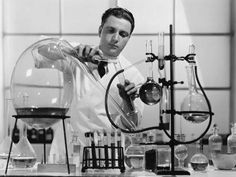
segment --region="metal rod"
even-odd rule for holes
[[[44,154],[44,160],[43,158],[44,162],[43,160],[44,164],[46,164],[46,133],[45,129],[43,129],[44,133],[44,140],[43,144]]]
[[[63,127],[64,136],[65,146],[66,156],[66,160],[68,172],[69,175],[70,173],[70,168],[69,163],[68,152],[67,145],[66,132],[64,119],[62,119]]]
[[[12,152],[13,141],[11,136],[11,142],[8,155],[7,162],[5,170],[5,175],[7,175],[8,167],[10,158],[11,150]],[[15,122],[12,135],[16,134],[15,133],[17,123],[18,119],[16,119]]]
[[[175,131],[174,122],[174,116],[175,116],[173,111],[171,111],[171,141],[170,145],[171,151],[171,171],[173,172],[175,170],[174,163],[174,143],[173,143]],[[173,85],[174,77],[174,73],[173,69],[174,71],[173,64],[174,64],[172,59],[171,57],[170,64],[170,79],[171,83],[170,86],[171,102],[171,110],[175,110],[174,103],[174,83]],[[173,37],[172,30],[172,26],[171,24],[169,29],[170,31],[170,56],[174,55],[173,54]]]

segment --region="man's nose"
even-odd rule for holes
[[[114,33],[112,37],[113,41],[116,41],[116,43],[119,39],[119,33]]]

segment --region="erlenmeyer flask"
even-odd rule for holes
[[[187,71],[188,83],[189,91],[185,98],[184,99],[181,105],[181,109],[183,117],[188,121],[195,123],[200,123],[206,120],[209,116],[209,114],[204,112],[208,112],[209,111],[207,103],[205,98],[200,92],[199,94],[196,87],[196,83],[195,76],[196,78],[195,71],[196,65],[195,63],[191,63],[187,66],[186,67]]]
[[[149,105],[153,105],[158,103],[159,102],[162,95],[162,89],[160,85],[154,81],[153,76],[153,62],[149,60],[151,59],[149,58],[148,57],[146,62],[148,66],[148,74],[146,82],[140,87],[139,92],[140,99],[146,104]],[[146,41],[146,53],[152,53],[152,41]]]
[[[0,169],[1,169],[5,168],[5,164],[6,165],[9,152],[10,145],[12,141],[11,136],[11,126],[10,119],[11,115],[12,99],[5,99],[6,111],[6,118],[7,132],[5,138],[1,141],[0,146]],[[11,156],[15,156],[17,154],[17,150],[15,144],[13,143],[12,145]]]
[[[24,124],[23,129],[20,133],[20,139],[17,145],[16,146],[19,153],[19,155],[11,157],[11,162],[13,167],[16,168],[30,168],[34,166],[36,162],[36,154],[33,148],[29,142],[27,138],[27,128],[26,124]]]

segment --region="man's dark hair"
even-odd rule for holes
[[[106,21],[108,17],[113,16],[114,16],[118,18],[122,18],[128,20],[131,24],[131,30],[130,34],[132,34],[133,31],[135,26],[135,21],[132,13],[128,10],[124,8],[118,7],[114,7],[116,8],[110,8],[106,10],[102,16],[101,27],[103,26]]]

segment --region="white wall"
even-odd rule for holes
[[[2,120],[4,116],[4,104],[3,106],[4,100],[4,86],[3,82],[4,78],[3,80],[4,75],[3,70],[3,44],[2,46],[3,42],[3,30],[2,32],[3,28],[2,29],[3,25],[3,15],[2,17],[3,13],[2,14],[3,10],[3,0],[0,0],[0,28],[1,26],[0,31],[0,69],[1,67],[0,72],[0,89],[1,87],[0,94],[0,121],[1,119],[0,128],[0,141],[4,136],[4,122]]]
[[[169,24],[175,24],[174,28],[176,33],[175,42],[175,52],[177,56],[187,55],[188,50],[188,46],[191,42],[195,44],[201,79],[203,86],[207,88],[207,92],[211,101],[214,113],[214,122],[219,124],[222,133],[228,133],[230,121],[230,89],[231,85],[230,80],[230,64],[231,56],[230,49],[231,45],[230,16],[230,0],[126,0],[25,0],[0,0],[4,2],[4,12],[3,16],[4,22],[4,36],[0,36],[3,41],[3,48],[4,60],[0,60],[0,66],[4,72],[1,76],[0,84],[4,90],[6,94],[9,94],[10,77],[16,61],[22,51],[31,44],[39,39],[40,34],[44,34],[54,36],[62,36],[67,39],[79,41],[83,43],[96,44],[98,41],[97,32],[101,14],[106,9],[113,6],[117,3],[121,6],[128,8],[133,12],[136,19],[136,27],[133,36],[124,52],[124,54],[134,62],[145,57],[145,39],[152,39],[155,47],[157,44],[157,33],[161,31],[169,33]],[[149,126],[157,123],[158,111],[155,107],[150,107],[146,106],[143,125]],[[186,92],[187,85],[176,85],[176,110],[179,106]],[[176,63],[176,80],[184,80],[186,84],[186,76],[183,64]],[[182,122],[185,132],[189,134],[194,128],[196,133],[199,129],[205,125],[191,125],[183,120]],[[166,36],[166,56],[169,51],[169,40]],[[3,115],[3,107],[1,104],[5,95],[1,95],[0,111]],[[143,67],[139,67],[140,71],[145,75],[146,71]],[[179,118],[177,118],[177,128],[179,125]],[[157,46],[154,50],[157,54]],[[5,117],[1,116],[2,121]]]

